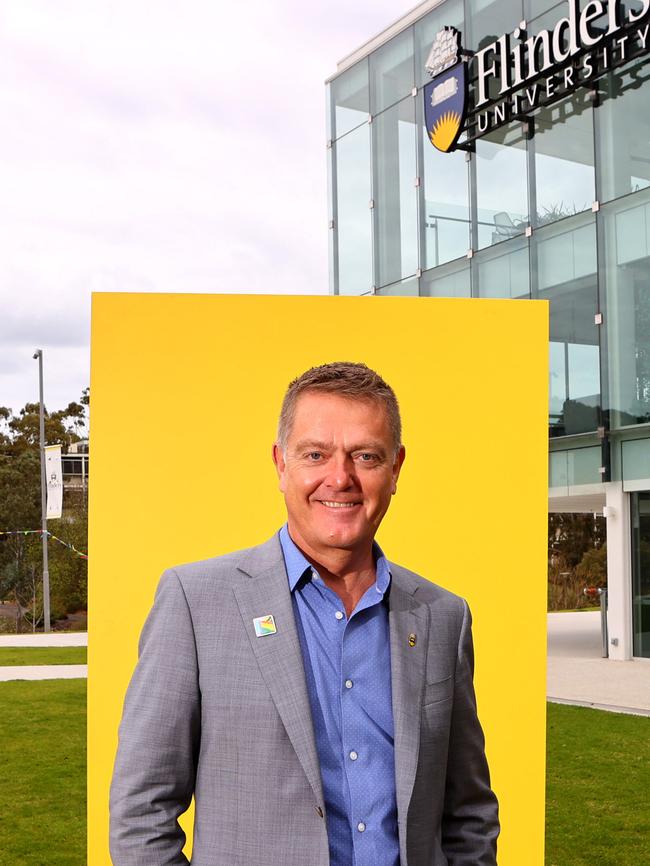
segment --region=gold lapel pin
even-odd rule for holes
[[[416,645],[417,641],[417,637],[415,633],[410,633],[408,637],[408,643],[410,647],[414,647]]]

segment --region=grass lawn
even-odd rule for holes
[[[0,741],[2,745],[2,771],[0,775],[0,819],[1,823],[0,866],[83,866],[86,862],[86,679],[45,681],[13,681],[0,683]]]
[[[64,664],[87,664],[87,647],[83,646],[79,647],[0,647],[0,666]]]
[[[548,704],[547,749],[547,813],[546,866],[641,866],[650,862],[650,718],[620,714],[564,705]]]
[[[546,866],[639,866],[650,863],[650,719],[563,705],[548,704],[547,838]],[[0,682],[0,738],[3,762],[0,778],[0,814],[2,822],[1,866],[83,866],[86,862],[86,680]]]

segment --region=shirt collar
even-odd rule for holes
[[[311,570],[312,566],[290,537],[286,522],[279,531],[279,537],[285,562],[290,589],[293,593],[306,570]],[[376,588],[383,596],[389,588],[391,576],[388,561],[377,543],[373,541],[373,555],[375,559],[376,571]]]

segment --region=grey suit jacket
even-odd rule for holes
[[[264,545],[164,572],[141,636],[139,660],[126,695],[110,797],[110,850],[114,866],[181,866],[188,862],[182,852],[185,837],[176,819],[196,797],[192,866],[252,866],[261,862],[282,866],[329,866],[329,854],[322,788],[300,646],[280,543],[276,535]],[[470,614],[465,601],[392,562],[389,607],[396,785],[401,866],[492,866],[496,865],[497,802],[490,788],[482,731],[476,713]],[[256,638],[253,619],[272,613],[278,632]]]

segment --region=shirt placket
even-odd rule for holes
[[[334,610],[334,617],[341,631],[335,629],[339,684],[339,725],[341,748],[341,758],[347,783],[348,801],[348,815],[350,816],[354,863],[349,866],[371,866],[375,859],[374,854],[373,833],[372,816],[367,814],[368,804],[364,797],[369,756],[367,743],[359,742],[359,731],[363,728],[359,718],[361,701],[355,679],[362,660],[351,648],[353,630],[363,626],[364,617],[359,617],[362,612],[380,603],[384,593],[374,585],[363,597],[349,618],[345,614],[343,605],[338,595],[326,585],[313,569],[312,576],[323,601]]]
[[[352,632],[362,624],[361,613],[379,602],[384,595],[373,587],[372,591],[360,601],[350,618],[343,618],[344,627],[341,642],[340,692],[342,759],[348,785],[351,827],[354,856],[354,866],[369,866],[372,862],[372,817],[368,813],[368,805],[364,797],[369,757],[368,751],[369,745],[361,739],[361,731],[358,687],[355,683],[361,661],[358,657],[358,653],[352,650]]]

